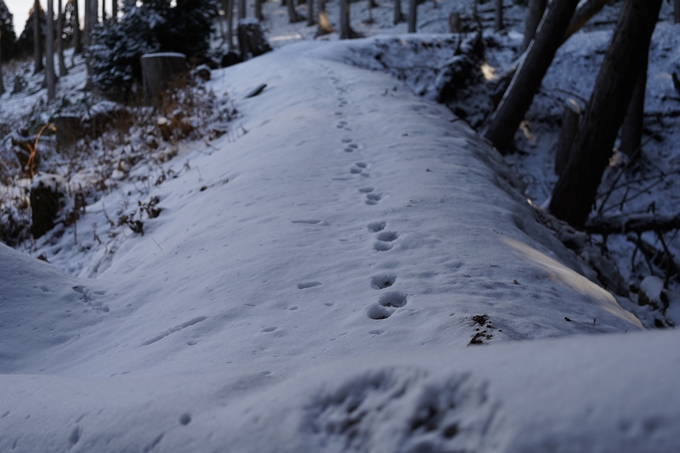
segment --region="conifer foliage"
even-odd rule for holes
[[[93,29],[93,44],[89,50],[89,64],[93,84],[104,94],[114,99],[124,100],[133,95],[133,88],[141,79],[141,68],[139,60],[143,54],[153,52],[179,52],[185,54],[189,59],[206,55],[209,49],[209,38],[212,31],[212,19],[216,13],[216,0],[146,0],[140,3],[134,0],[125,0],[123,7],[123,15],[119,22],[111,19]]]
[[[0,21],[1,47],[2,60],[7,61],[13,56],[13,45],[16,40],[16,36],[13,24],[13,16],[6,6],[4,0],[0,0]]]

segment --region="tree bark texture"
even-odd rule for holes
[[[393,24],[395,25],[404,21],[404,16],[402,12],[402,5],[401,0],[394,0],[394,9]]]
[[[350,0],[340,0],[340,39],[351,39],[350,14]]]
[[[581,28],[596,14],[604,7],[608,0],[588,0],[579,8],[578,8],[573,17],[563,39],[564,42],[573,34]]]
[[[91,26],[91,14],[90,10],[91,6],[91,0],[84,0],[85,9],[84,14],[84,24],[82,41],[85,48],[89,46],[89,37]],[[79,0],[73,0],[77,3]]]
[[[112,17],[116,22],[118,19],[118,10],[119,12],[118,5],[118,0],[112,0]]]
[[[648,51],[651,38],[663,0],[626,0],[621,11],[611,42],[604,59],[581,126],[574,143],[566,169],[560,177],[554,189],[549,209],[552,214],[575,227],[583,227],[591,210],[602,175],[609,161],[618,130],[624,118],[640,73],[639,69]]]
[[[47,92],[48,101],[54,100],[56,96],[56,78],[54,70],[54,48],[53,44],[54,32],[53,7],[53,0],[47,0],[46,35],[46,70]]]
[[[247,8],[246,4],[246,0],[239,0],[238,7],[238,19],[243,19],[247,17],[247,13],[246,8]]]
[[[106,20],[107,16],[106,11],[106,0],[102,0],[102,4],[101,15],[102,22]]]
[[[44,69],[43,61],[42,48],[42,40],[40,32],[40,5],[39,0],[35,0],[34,5],[34,16],[33,14],[34,22],[34,74],[39,72]]]
[[[178,78],[187,73],[187,63],[185,55],[178,53],[157,53],[143,55],[140,60],[141,64],[145,99],[146,103],[150,105],[159,105],[162,100],[163,92],[177,82]]]
[[[418,4],[417,0],[409,0],[409,5],[408,28],[408,33],[416,33],[417,25],[417,10]]]
[[[581,109],[574,99],[568,99],[565,103],[565,107],[562,124],[558,139],[556,153],[554,173],[559,176],[564,170],[568,161],[574,139],[578,131]]]
[[[81,33],[79,9],[77,0],[72,0],[74,8],[73,12],[75,17],[74,18],[74,33],[73,37],[74,47],[74,51],[73,55],[81,54],[83,49],[82,37]]]
[[[237,30],[239,48],[241,55],[243,61],[250,58],[259,56],[272,50],[271,46],[267,41],[259,22],[250,20],[248,21],[239,22]]]
[[[513,142],[514,135],[518,127],[530,105],[562,41],[562,37],[576,8],[579,0],[555,0],[551,5],[539,29],[534,42],[530,47],[513,78],[509,87],[493,115],[490,123],[484,134],[485,138],[491,141],[498,151],[504,154]]]
[[[674,23],[680,23],[680,0],[674,0]]]
[[[3,80],[2,59],[2,32],[0,29],[0,96],[2,96],[5,92],[5,90]]]
[[[264,18],[262,10],[262,0],[255,0],[254,9],[254,17],[260,21],[264,21]]]
[[[59,67],[59,75],[64,76],[68,74],[64,58],[64,49],[62,36],[63,34],[63,27],[64,17],[62,5],[62,0],[58,0],[57,31],[57,48]]]
[[[536,33],[536,32],[545,12],[547,5],[547,0],[529,0],[527,15],[525,22],[525,28],[523,41],[519,52],[522,53],[527,50]]]
[[[314,12],[315,0],[308,0],[307,5],[307,26],[312,26],[316,24],[316,17]]]
[[[315,34],[316,37],[328,34],[332,32],[333,30],[328,20],[326,9],[326,0],[318,0],[318,15],[317,30]]]
[[[639,69],[639,74],[625,118],[621,130],[621,142],[620,151],[628,156],[629,159],[634,160],[639,156],[642,139],[644,115],[644,108],[647,79],[649,49],[644,56],[644,60]]]
[[[227,35],[228,51],[233,52],[235,48],[233,37],[234,37],[234,23],[233,16],[234,4],[234,0],[224,0],[225,4],[225,11],[227,23]]]
[[[494,25],[494,29],[496,33],[504,29],[503,16],[503,0],[495,0],[495,6]]]
[[[305,19],[299,15],[296,9],[294,0],[289,0],[287,3],[287,8],[289,19],[289,23],[296,23],[301,21]]]

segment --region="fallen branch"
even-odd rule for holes
[[[608,235],[613,234],[642,233],[642,232],[653,231],[659,233],[680,229],[680,214],[672,215],[668,215],[646,213],[642,214],[632,214],[623,216],[609,217],[598,217],[589,221],[583,229],[590,234]]]

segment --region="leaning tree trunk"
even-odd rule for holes
[[[525,28],[523,41],[519,52],[522,53],[527,50],[531,42],[534,38],[536,31],[545,12],[547,5],[547,0],[529,0],[527,16],[525,22]]]
[[[393,24],[395,25],[404,21],[404,16],[402,12],[402,5],[401,0],[394,0],[394,9]]]
[[[609,161],[618,130],[623,120],[639,75],[641,66],[647,52],[663,0],[626,0],[621,11],[612,39],[596,81],[581,127],[573,145],[567,167],[555,186],[549,208],[552,214],[576,227],[583,227],[591,210],[602,175]]]
[[[44,69],[43,61],[42,48],[42,40],[40,30],[40,5],[39,0],[35,0],[34,5],[33,13],[34,23],[34,74],[39,72]]]
[[[79,2],[76,0],[69,0],[73,3],[74,27],[73,41],[74,43],[74,50],[73,55],[81,54],[83,50],[83,45],[80,25],[79,18],[80,18],[78,4]]]
[[[54,50],[53,43],[54,31],[53,8],[53,0],[47,0],[46,35],[46,70],[47,92],[48,101],[54,100],[56,96],[56,78],[54,70]]]
[[[174,86],[179,86],[181,77],[187,73],[187,66],[186,55],[179,53],[167,53],[147,54],[143,55],[140,60],[142,72],[145,102],[150,105],[159,106],[163,99],[163,92]]]
[[[587,21],[600,11],[609,0],[587,0],[582,6],[578,8],[573,17],[563,39],[564,42],[573,34],[585,25]]]
[[[505,28],[503,22],[503,0],[495,0],[495,13],[494,28],[495,32],[499,32]]]
[[[64,16],[62,8],[62,0],[58,0],[57,30],[57,49],[59,65],[59,75],[63,77],[68,74],[64,58],[63,39],[62,40],[63,30],[63,22]]]
[[[408,28],[408,33],[416,33],[417,23],[417,8],[418,4],[417,0],[409,0],[409,5]]]
[[[626,115],[621,131],[621,152],[627,155],[629,159],[633,160],[639,157],[642,140],[644,113],[645,94],[647,81],[648,61],[648,51],[644,56],[644,60],[639,69],[639,74]]]
[[[547,12],[533,44],[525,56],[513,78],[498,107],[492,116],[490,123],[483,135],[494,145],[499,152],[505,154],[512,143],[516,131],[531,103],[562,41],[563,36],[579,0],[554,0]]]

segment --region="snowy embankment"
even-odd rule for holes
[[[269,85],[259,97],[238,101],[244,135],[219,140],[180,154],[190,169],[150,190],[162,209],[160,216],[144,222],[145,234],[119,238],[114,252],[101,245],[86,256],[76,250],[59,250],[49,261],[66,270],[74,258],[81,273],[99,275],[96,279],[77,278],[0,245],[0,382],[0,451],[215,451],[472,451],[649,451],[677,451],[680,402],[672,390],[680,372],[680,351],[667,347],[679,339],[677,333],[635,333],[642,325],[608,293],[575,271],[588,273],[552,235],[535,221],[532,209],[508,181],[513,179],[500,157],[443,107],[416,97],[391,77],[335,62],[345,43],[302,43],[213,74],[212,89],[239,99],[262,82]],[[125,202],[125,189],[99,200],[77,224],[81,237],[105,223],[106,210]],[[628,335],[577,338],[465,348],[470,345],[617,331]]]

